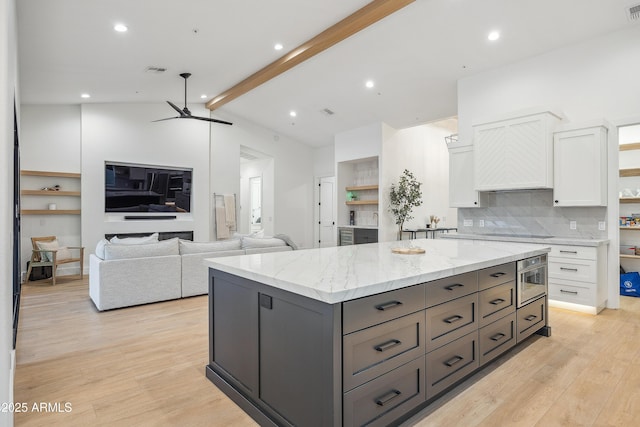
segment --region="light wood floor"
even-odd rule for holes
[[[45,284],[24,286],[23,291],[17,348],[17,365],[15,383],[15,402],[35,403],[71,403],[72,412],[31,412],[15,414],[15,426],[255,426],[254,422],[204,377],[208,349],[207,302],[206,296],[98,313],[89,299],[86,280],[62,281],[55,288]],[[550,315],[552,338],[534,337],[501,357],[408,422],[406,426],[491,426],[640,426],[640,299],[624,297],[621,310],[605,310],[599,317],[552,309]]]

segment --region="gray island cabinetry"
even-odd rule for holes
[[[425,248],[425,255],[392,255],[391,248],[399,242],[232,257],[206,260],[209,267],[210,356],[206,376],[261,425],[334,426],[387,425],[397,423],[421,409],[446,390],[525,338],[538,331],[547,331],[546,295],[518,309],[516,261],[548,252],[548,248],[538,245],[450,240],[418,240],[411,243]]]

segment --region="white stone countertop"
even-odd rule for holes
[[[590,239],[582,238],[560,237],[523,236],[495,235],[472,234],[456,233],[450,233],[441,235],[441,238],[493,241],[514,242],[530,243],[556,245],[569,245],[578,246],[597,247],[603,245],[607,245],[610,241],[607,239]]]
[[[550,248],[544,245],[471,240],[437,239],[417,239],[409,240],[270,253],[205,259],[205,266],[331,304],[376,294],[450,276],[514,261],[550,252]],[[407,247],[411,245],[425,249],[424,254],[404,255],[391,253],[392,248]]]

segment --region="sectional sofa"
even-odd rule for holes
[[[208,294],[208,273],[203,261],[207,258],[296,250],[295,245],[286,236],[274,237],[258,237],[244,236],[230,240],[202,243],[183,240],[176,238],[157,241],[157,234],[143,238],[138,238],[103,240],[97,245],[95,253],[90,255],[90,268],[89,283],[90,297],[99,311],[199,295]]]

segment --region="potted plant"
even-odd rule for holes
[[[405,221],[412,219],[411,212],[413,208],[422,205],[422,200],[421,183],[416,180],[414,175],[409,170],[405,169],[397,184],[392,184],[390,194],[390,205],[389,209],[396,219],[396,223],[398,226],[398,241],[402,236],[402,231]]]

